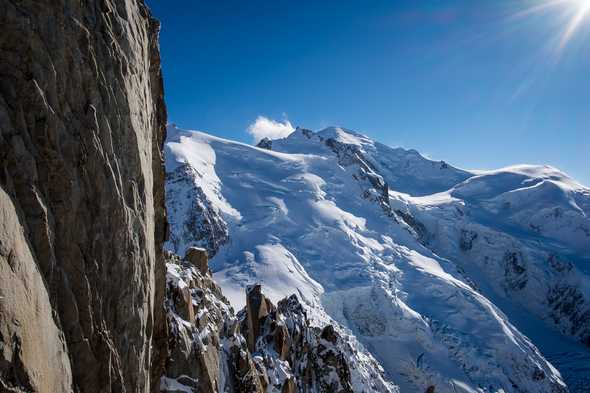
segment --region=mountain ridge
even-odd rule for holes
[[[445,258],[440,239],[447,235],[429,227],[429,220],[446,222],[422,209],[415,199],[431,199],[458,184],[479,175],[419,156],[416,164],[411,160],[404,161],[405,151],[382,147],[356,133],[341,138],[340,129],[324,133],[327,139],[311,131],[300,128],[286,139],[269,141],[261,148],[226,140],[205,134],[176,130],[176,138],[168,140],[166,147],[167,162],[172,161],[173,166],[190,164],[191,149],[206,151],[209,158],[196,162],[194,177],[186,181],[215,194],[214,199],[222,201],[218,207],[212,202],[209,210],[228,226],[227,240],[214,250],[211,264],[215,277],[233,304],[240,306],[239,296],[245,283],[260,281],[273,297],[289,296],[289,289],[298,288],[301,295],[315,303],[358,337],[384,366],[390,377],[403,389],[424,389],[428,382],[437,386],[437,391],[470,390],[482,384],[517,392],[516,385],[537,384],[533,391],[560,391],[560,375],[542,357],[535,347],[510,324],[510,319],[478,293],[478,276],[470,277],[463,262]],[[554,274],[545,291],[561,309],[555,316],[565,335],[585,335],[584,314],[588,310],[583,285],[573,281],[584,274]],[[519,249],[515,257],[502,255],[495,270],[502,273],[499,283],[504,298],[515,291],[528,291],[547,269],[535,258],[523,265],[519,256],[527,253]],[[511,344],[477,340],[463,322],[453,317],[454,310],[461,310],[473,326],[489,328],[497,323],[514,338]],[[516,371],[525,363],[537,365],[542,372],[515,371],[517,377],[495,363],[481,363],[476,352],[487,353],[490,358],[513,364]],[[191,234],[182,230],[184,213],[170,213],[173,236],[192,244]],[[488,234],[473,239],[459,231],[458,238],[453,233],[453,252],[476,245]],[[472,214],[471,210],[461,211],[465,207],[452,205],[441,210],[446,215]],[[512,345],[538,360],[523,362],[513,356]],[[168,202],[169,213],[182,206],[172,197]],[[404,342],[406,354],[391,358],[393,348],[401,349]],[[399,320],[383,319],[383,310],[389,309]],[[409,181],[418,174],[424,181],[418,188]],[[409,328],[415,332],[402,340],[399,333]],[[448,303],[435,304],[435,299],[444,293]],[[571,312],[571,291],[575,292],[575,313]],[[420,325],[425,337],[417,338],[415,328]],[[571,319],[571,325],[560,325],[563,316]],[[439,295],[421,294],[428,287]],[[360,303],[365,317],[358,319]],[[310,282],[317,282],[323,290],[317,290]],[[211,170],[217,176],[211,184]],[[427,189],[435,194],[422,195]]]

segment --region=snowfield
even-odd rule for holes
[[[169,126],[166,147],[167,203],[171,234],[166,247],[182,256],[189,245],[208,248],[214,277],[236,310],[244,307],[244,290],[248,284],[260,283],[273,303],[295,292],[317,318],[333,319],[357,339],[381,363],[389,379],[404,392],[425,392],[431,385],[440,393],[475,392],[567,392],[582,392],[590,386],[590,190],[552,167],[520,166],[493,171],[464,171],[443,162],[430,161],[415,151],[390,148],[350,130],[331,128],[317,132],[299,129],[285,139],[269,141],[266,149]]]

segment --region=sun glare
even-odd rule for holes
[[[567,44],[586,17],[590,9],[590,0],[570,0],[573,6],[577,8],[573,17],[569,22],[567,27],[561,38],[560,43],[560,50]]]
[[[550,12],[559,12],[563,15],[565,24],[563,30],[557,36],[558,42],[557,47],[558,51],[562,50],[574,36],[579,29],[586,21],[590,22],[590,0],[543,0],[536,1],[534,6],[528,7],[515,15],[522,17],[529,15]]]

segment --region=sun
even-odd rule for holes
[[[560,14],[564,19],[564,27],[562,31],[556,34],[558,53],[562,50],[574,36],[579,29],[586,21],[590,22],[590,0],[530,0],[535,4],[518,12],[515,16],[520,17],[530,16],[535,14],[554,13]]]
[[[576,3],[582,12],[587,12],[589,9],[590,11],[590,0],[571,0],[575,3]]]
[[[561,38],[560,43],[560,49],[562,49],[569,41],[573,36],[576,31],[582,23],[586,18],[590,11],[590,0],[566,0],[566,2],[571,4],[572,7],[574,7],[574,15],[570,20]]]

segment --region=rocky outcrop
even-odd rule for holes
[[[248,301],[243,317],[242,327],[246,332],[249,339],[252,334],[250,320],[258,320],[258,327],[254,352],[256,361],[260,369],[264,369],[269,386],[268,391],[287,392],[308,392],[314,387],[319,392],[352,393],[353,389],[350,368],[344,348],[344,341],[331,324],[322,328],[310,326],[305,310],[296,295],[281,300],[276,308],[272,307],[264,317],[259,317],[259,308],[251,308],[250,304],[267,304],[271,302],[261,293],[261,286],[255,285],[247,294]]]
[[[84,2],[19,0],[0,2],[0,58],[0,189],[0,390],[20,392],[149,392],[159,379],[167,353],[165,313],[162,308],[165,274],[160,250],[166,235],[162,151],[166,121],[158,46],[159,26],[141,0],[108,0]]]
[[[263,392],[258,372],[244,339],[239,330],[239,322],[234,315],[233,310],[219,288],[213,280],[208,270],[204,273],[188,260],[192,253],[191,250],[183,260],[171,254],[168,256],[167,293],[166,305],[170,330],[170,343],[171,353],[167,363],[165,376],[161,380],[161,391],[166,392],[218,392],[222,391],[243,392]]]
[[[472,250],[473,248],[474,241],[476,241],[478,237],[478,233],[472,230],[461,229],[460,233],[459,246],[460,250],[466,252]]]
[[[363,155],[362,151],[358,146],[344,143],[333,138],[323,139],[323,143],[333,151],[338,157],[339,164],[343,166],[358,165],[358,172],[352,176],[359,181],[366,181],[367,185],[364,187],[363,198],[374,200],[380,204],[385,211],[390,212],[391,210],[389,203],[389,187],[381,175],[377,173],[371,164]]]
[[[506,251],[503,258],[504,265],[505,285],[511,290],[517,291],[523,289],[527,285],[528,281],[526,262],[520,252],[514,251]]]
[[[368,370],[372,375],[359,383],[359,364],[354,362],[358,353],[330,323],[322,327],[313,326],[303,305],[295,295],[281,300],[276,307],[264,294],[259,284],[248,287],[246,294],[246,307],[236,315],[212,278],[208,268],[204,273],[188,260],[192,251],[182,260],[173,255],[169,255],[166,303],[171,333],[170,338],[171,355],[168,361],[166,373],[161,382],[162,392],[232,392],[239,393],[268,392],[278,393],[315,392],[349,393],[356,392],[396,392],[395,388],[383,381],[381,372],[376,363]]]
[[[576,337],[585,345],[590,347],[590,308],[585,301],[584,296],[580,289],[564,283],[559,283],[550,288],[547,294],[547,302],[551,309],[549,315],[555,325],[560,326],[564,333]]]
[[[201,274],[206,275],[210,275],[208,263],[208,257],[206,249],[196,247],[192,247],[187,250],[186,254],[185,259],[198,269]]]
[[[182,230],[171,231],[170,235],[165,248],[183,256],[187,249],[195,246],[205,248],[209,257],[213,257],[222,245],[229,241],[229,233],[227,225],[220,213],[213,205],[198,185],[197,179],[201,176],[196,170],[188,165],[182,165],[166,174],[166,188],[168,217],[172,228],[182,228]]]
[[[361,148],[356,145],[341,142],[333,138],[326,139],[319,137],[320,141],[322,142],[335,153],[338,158],[339,165],[344,166],[356,166],[357,170],[353,173],[352,177],[358,182],[361,189],[363,198],[378,204],[387,216],[397,223],[401,225],[409,232],[420,242],[425,245],[428,243],[430,235],[424,225],[413,216],[411,212],[407,210],[393,209],[390,202],[389,189],[388,183],[368,157],[366,157]],[[301,130],[308,139],[314,135],[308,130]]]
[[[253,353],[256,349],[256,343],[261,334],[261,326],[264,322],[270,313],[275,311],[274,305],[262,293],[262,288],[260,284],[256,284],[247,288],[246,307],[246,317],[243,331],[247,333],[247,341],[248,347]]]
[[[257,147],[262,148],[269,150],[272,150],[272,140],[267,137],[265,137],[256,144]]]

